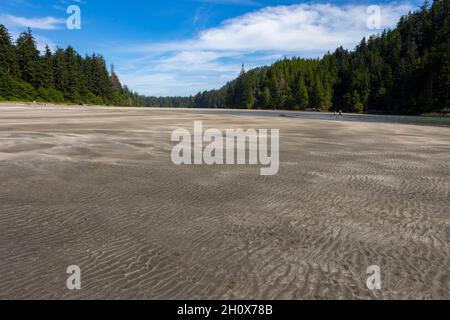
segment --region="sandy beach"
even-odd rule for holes
[[[154,110],[148,109],[15,106],[1,105],[0,114],[0,299],[450,299],[450,128],[412,125],[311,120],[282,117],[242,116],[196,110]],[[173,130],[180,127],[191,130],[195,120],[202,120],[205,126],[224,130],[230,128],[280,128],[280,171],[276,176],[260,176],[258,166],[175,166],[169,158],[174,145],[170,139]],[[82,271],[82,290],[69,291],[66,286],[68,265],[79,265]],[[366,288],[367,268],[372,265],[380,266],[382,273],[382,289],[374,291]]]

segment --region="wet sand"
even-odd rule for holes
[[[0,299],[397,299],[450,299],[450,128],[391,124],[308,120],[287,118],[229,115],[203,111],[57,107],[23,107],[2,105],[0,113]],[[192,131],[194,120],[203,120],[205,126],[224,130],[228,128],[279,128],[281,132],[280,174],[270,177],[260,176],[258,166],[174,166],[170,160],[172,130],[180,126]],[[79,265],[82,271],[82,290],[70,292],[66,287],[68,265]],[[372,291],[366,287],[367,269],[371,265],[380,265],[382,273],[382,290]]]

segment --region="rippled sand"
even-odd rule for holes
[[[24,107],[1,106],[0,115],[0,299],[84,299],[109,298],[152,299],[333,299],[450,298],[450,128],[391,124],[357,123],[230,115],[199,111],[90,108]],[[281,128],[281,163],[279,176],[261,177],[257,166],[173,166],[170,160],[172,130],[180,126],[192,130],[194,120],[203,120],[206,127]],[[66,267],[79,264],[82,271],[82,291],[66,290]],[[382,290],[370,291],[366,286],[366,270],[369,265],[380,265],[382,272]]]

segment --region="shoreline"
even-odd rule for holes
[[[43,107],[47,106],[54,107],[68,107],[91,108],[115,108],[138,109],[170,110],[179,110],[186,111],[184,110],[205,111],[228,111],[251,112],[280,112],[297,114],[295,113],[306,114],[334,114],[334,111],[304,110],[295,110],[273,109],[246,109],[214,108],[181,108],[159,107],[118,106],[112,105],[83,105],[59,103],[29,102],[14,102],[0,101],[0,106],[39,106]],[[442,113],[412,114],[387,114],[375,112],[348,113],[344,113],[345,115],[360,116],[381,116],[404,117],[409,117],[450,118],[450,111]]]
[[[344,113],[341,117],[332,112],[313,112],[309,111],[277,110],[229,109],[174,108],[144,107],[103,106],[101,105],[71,105],[31,103],[27,104],[23,103],[0,103],[0,107],[5,108],[24,108],[48,110],[49,109],[60,110],[109,110],[124,111],[128,110],[181,112],[202,113],[256,117],[265,117],[297,119],[301,119],[313,121],[327,121],[373,123],[401,125],[409,125],[428,126],[446,128],[450,128],[450,116],[422,116],[400,115],[389,115],[354,113]]]

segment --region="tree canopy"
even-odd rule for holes
[[[133,105],[135,93],[120,84],[116,74],[112,70],[111,74],[108,72],[104,58],[97,54],[82,56],[71,47],[65,49],[57,48],[53,53],[48,46],[42,54],[38,51],[35,39],[30,29],[22,33],[14,44],[5,26],[0,25],[0,100],[17,101],[30,101],[64,103],[112,105]]]
[[[349,112],[357,112],[366,111],[399,114],[413,114],[450,111],[450,29],[449,0],[434,0],[432,7],[426,2],[421,9],[402,17],[396,28],[362,40],[355,50],[349,51],[341,47],[319,59],[285,59],[265,68],[258,68],[244,73],[221,89],[200,93],[194,102],[197,107],[212,107],[303,110],[307,109],[330,110],[341,110]]]
[[[450,0],[435,0],[430,7],[428,0],[419,10],[402,17],[396,28],[362,40],[352,52],[341,47],[319,59],[304,59],[300,58],[284,59],[268,67],[257,68],[249,71],[242,70],[238,78],[217,90],[205,91],[189,97],[151,97],[140,95],[122,85],[113,67],[108,71],[104,58],[97,54],[81,56],[71,46],[65,49],[57,48],[53,53],[48,46],[42,54],[38,51],[34,37],[30,29],[22,33],[14,44],[5,26],[0,25],[0,100],[8,100],[151,107],[176,107],[265,109],[314,110],[342,110],[348,112],[377,112],[397,114],[414,114],[450,111],[450,16],[449,12]]]

